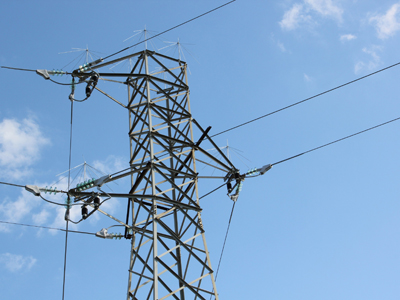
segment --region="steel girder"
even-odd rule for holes
[[[131,239],[131,248],[127,299],[147,299],[160,300],[168,298],[173,299],[205,299],[213,295],[218,300],[218,296],[202,223],[198,189],[198,172],[195,165],[205,161],[196,159],[196,155],[200,155],[209,161],[205,165],[230,174],[237,171],[208,135],[209,127],[205,130],[193,119],[190,109],[189,92],[186,63],[151,51],[146,50],[92,68],[97,69],[125,59],[137,59],[129,73],[103,73],[99,70],[95,72],[103,79],[110,77],[123,78],[123,83],[128,86],[128,104],[124,105],[109,95],[100,90],[105,95],[129,110],[129,134],[131,151],[130,158],[132,187],[128,194],[108,194],[117,197],[128,197],[125,230],[125,238]],[[221,158],[214,157],[202,148],[202,143],[212,144]]]

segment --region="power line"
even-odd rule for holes
[[[366,129],[358,132],[339,139],[320,146],[311,149],[288,158],[284,159],[272,164],[272,165],[276,165],[295,158],[303,155],[317,150],[328,146],[339,142],[355,136],[366,132],[377,128],[399,120],[400,120],[400,117],[399,117],[383,123],[382,123]],[[225,185],[225,183],[216,188],[200,197],[199,196],[199,200],[213,193]],[[0,184],[10,185],[13,186],[22,187],[24,188],[25,186],[9,183],[4,182],[0,182]],[[54,203],[57,204],[59,203]],[[58,204],[61,205],[63,204]]]
[[[369,128],[358,132],[339,139],[325,144],[311,149],[301,153],[285,159],[277,162],[271,165],[276,165],[295,158],[300,156],[317,150],[328,146],[333,144],[344,140],[355,136],[366,132],[377,128],[388,124],[398,120],[400,120],[400,117],[388,121],[380,124]],[[229,220],[225,237],[223,245],[221,252],[219,261],[216,273],[215,280],[216,282],[218,274],[223,255],[229,231],[232,218],[236,202],[234,202]],[[226,184],[223,184],[210,192],[201,197],[202,198],[214,192]],[[211,299],[212,295],[210,298]]]
[[[207,196],[216,191],[225,185],[225,183],[223,184],[211,191],[200,197],[199,196],[199,200]]]
[[[232,3],[236,1],[237,0],[233,0],[231,1],[226,3],[213,9],[206,12],[191,19],[179,24],[151,37],[137,43],[133,45],[127,47],[114,53],[109,55],[102,59],[104,60],[123,52],[138,45],[148,41],[159,36],[175,29],[193,21],[204,16],[213,12]],[[15,70],[26,71],[36,72],[36,70],[30,69],[18,68],[3,66],[0,67],[3,68]]]
[[[3,221],[0,221],[0,223],[8,224],[12,225],[16,225],[30,227],[40,228],[54,230],[64,231],[65,232],[66,230],[61,228],[57,228],[44,226],[34,225],[19,223]],[[69,232],[82,234],[95,235],[95,233],[86,232],[80,231],[69,230]]]
[[[229,231],[232,218],[236,202],[237,201],[234,201],[231,212],[229,220],[225,237],[219,261],[216,273],[215,280],[216,282],[218,274],[222,258],[224,251],[225,246]]]
[[[127,50],[147,41],[159,36],[163,34],[173,30],[195,20],[204,16],[219,9],[232,3],[236,1],[237,0],[233,0],[213,9],[202,14],[198,16],[179,24],[171,28],[164,31],[149,38],[130,46],[123,49],[105,57],[104,60],[116,55]]]
[[[356,82],[376,74],[396,66],[400,65],[400,62],[394,64],[376,71],[348,82],[340,85],[328,90],[305,99],[284,107],[269,113],[256,118],[225,130],[211,136],[210,135],[211,138],[227,132],[232,130],[243,126],[261,119],[279,112],[292,107],[310,100],[328,93]]]
[[[4,182],[0,182],[0,184],[13,186],[20,187],[24,188],[26,186],[11,183]]]
[[[288,158],[284,159],[270,165],[276,165],[287,161],[298,157],[303,155],[317,150],[350,138],[366,132],[377,128],[399,120],[400,120],[400,117],[399,117],[383,123],[382,123],[366,129],[350,135],[344,137],[336,140],[317,147],[311,149]],[[199,200],[213,193],[225,185],[225,183],[216,188],[200,197]]]
[[[19,68],[13,67],[1,66],[1,68],[9,69],[13,70],[26,71],[33,72],[37,72],[37,70],[31,69]],[[49,80],[57,84],[64,85],[72,85],[70,84],[65,84],[57,82],[51,79]],[[66,72],[63,74],[69,75],[72,73]],[[80,81],[79,84],[81,83]]]
[[[66,224],[66,228],[65,233],[66,231],[65,242],[64,264],[63,279],[63,280],[62,300],[64,300],[65,292],[66,267],[67,260],[67,256],[68,234],[69,217],[70,203],[70,198],[68,193],[67,200],[67,206],[65,218]],[[70,127],[70,138],[69,153],[69,157],[68,178],[68,191],[70,188],[71,170],[72,148],[72,140],[73,118],[73,104],[74,100],[72,98],[71,100],[71,106]]]
[[[40,198],[45,201],[51,204],[52,204],[60,206],[67,206],[69,207],[74,206],[81,205],[81,203],[69,204],[66,205],[66,204],[54,202],[44,198],[43,196],[39,195]]]
[[[25,71],[36,72],[36,70],[31,69],[17,68],[13,67],[1,66],[1,68],[16,70]]]
[[[234,201],[231,212],[229,220],[225,237],[223,244],[217,269],[215,277],[215,281],[217,281],[218,274],[224,251],[224,250],[226,243],[229,231],[232,218],[234,210],[236,203],[236,201]],[[212,296],[212,294],[210,298],[211,300]]]
[[[366,132],[377,128],[399,120],[400,120],[400,117],[388,121],[380,124],[379,124],[361,131],[336,140],[317,147],[311,149],[301,153],[282,160],[272,164],[272,165],[276,165],[287,161],[303,155],[317,150],[350,138]],[[220,266],[225,246],[229,230],[232,217],[236,202],[234,202],[231,213],[226,233],[225,238],[222,249],[219,262],[216,273],[215,280],[217,279],[218,273]],[[220,188],[225,185],[225,183],[208,193],[201,197],[200,198],[200,199],[214,192]]]
[[[314,148],[301,153],[288,158],[284,159],[273,164],[271,165],[276,165],[295,158],[303,155],[317,150],[336,143],[355,136],[366,132],[377,128],[388,124],[398,120],[400,120],[400,117],[396,118],[386,122],[380,124],[369,128],[358,132],[339,139],[320,146]]]

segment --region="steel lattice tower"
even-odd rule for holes
[[[128,105],[123,104],[92,84],[98,90],[124,107],[129,111],[130,171],[107,181],[114,180],[130,173],[132,183],[129,193],[109,195],[128,198],[126,220],[122,223],[125,227],[125,238],[131,239],[131,247],[127,299],[205,299],[212,295],[218,300],[218,296],[202,223],[198,187],[198,181],[201,177],[198,172],[198,164],[204,164],[210,168],[225,172],[222,178],[229,182],[238,176],[238,171],[207,134],[211,127],[204,129],[193,119],[190,109],[189,90],[187,79],[187,66],[185,62],[147,50],[117,59],[74,71],[73,76],[83,79],[94,78],[109,80],[119,80],[128,87]],[[110,73],[100,72],[107,66],[124,60],[135,61],[129,73]],[[208,153],[202,146],[206,144],[211,145],[218,151],[220,160]],[[84,192],[70,191],[71,195],[84,197]]]

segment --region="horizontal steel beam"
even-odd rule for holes
[[[86,197],[94,195],[101,197],[122,198],[130,198],[134,199],[135,202],[141,202],[138,200],[133,198],[138,198],[144,200],[144,201],[149,200],[154,200],[167,203],[176,206],[178,206],[185,209],[197,211],[202,211],[202,209],[198,206],[193,206],[168,199],[164,197],[154,196],[156,195],[142,194],[143,195],[138,194],[134,194],[114,193],[103,193],[83,192],[69,192],[69,195],[75,197]]]

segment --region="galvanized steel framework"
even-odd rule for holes
[[[131,149],[130,160],[132,184],[127,205],[125,237],[131,240],[131,248],[127,299],[205,299],[212,295],[218,300],[218,296],[202,223],[198,189],[198,164],[203,164],[211,168],[222,171],[231,179],[238,171],[208,136],[209,127],[205,130],[193,119],[190,111],[189,90],[187,79],[187,66],[185,62],[150,51],[146,50],[94,67],[99,70],[108,65],[125,60],[136,60],[129,73],[104,73],[97,71],[100,79],[117,78],[128,86],[128,105],[123,104],[98,88],[104,94],[129,110],[129,134]],[[209,154],[202,146],[206,144],[211,145],[219,152],[220,160]],[[74,74],[81,77],[89,71]]]

